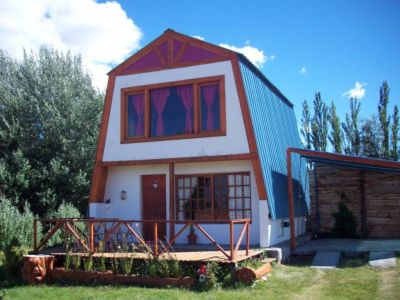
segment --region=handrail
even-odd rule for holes
[[[219,251],[231,261],[235,260],[238,251],[244,237],[246,234],[246,257],[249,253],[250,241],[249,235],[250,225],[250,219],[225,220],[188,220],[184,221],[168,220],[125,220],[114,218],[48,218],[44,219],[34,219],[34,234],[33,241],[34,251],[39,251],[56,232],[63,229],[65,230],[64,234],[70,234],[74,240],[90,253],[96,252],[95,243],[95,238],[96,234],[95,224],[102,224],[112,223],[108,230],[103,224],[104,233],[104,238],[101,240],[105,243],[111,240],[111,236],[119,231],[123,226],[131,234],[135,237],[138,244],[144,246],[146,250],[157,256],[163,252],[159,248],[159,224],[165,224],[184,225],[175,235],[170,237],[168,244],[173,245],[181,234],[191,225],[195,226],[215,247]],[[228,224],[230,237],[229,242],[229,251],[225,251],[221,245],[200,225],[202,224]],[[153,228],[154,234],[153,238],[154,246],[153,251],[151,248],[137,231],[131,225],[132,223],[141,224],[153,224]],[[40,241],[38,241],[37,222],[54,224]],[[234,233],[234,225],[243,224],[238,238],[235,242]],[[87,237],[79,228],[74,226],[78,223],[86,224],[87,231]]]

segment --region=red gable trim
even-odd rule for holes
[[[237,56],[236,52],[202,41],[198,39],[181,34],[169,29],[156,39],[112,70],[108,74],[124,75],[161,70],[208,63],[230,60],[233,56]]]

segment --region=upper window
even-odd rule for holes
[[[168,86],[154,85],[131,89],[122,89],[122,100],[121,119],[122,123],[121,138],[121,142],[133,142],[208,136],[225,134],[225,128],[224,85],[223,76],[205,78],[168,84]]]

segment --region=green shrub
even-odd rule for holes
[[[100,257],[96,257],[95,262],[95,267],[96,271],[103,272],[107,271],[106,270],[106,259],[102,254]]]
[[[72,263],[74,270],[80,270],[81,264],[81,257],[78,255],[73,255],[72,258]]]
[[[67,252],[66,255],[64,263],[64,267],[66,271],[71,270],[72,264],[72,259],[71,252]]]
[[[4,254],[5,258],[3,263],[4,271],[5,269],[5,274],[7,278],[16,278],[20,277],[21,270],[22,266],[22,258],[23,256],[28,254],[28,249],[23,247],[15,246],[13,246],[5,251]]]
[[[119,270],[119,259],[115,256],[114,256],[111,261],[111,267],[114,274],[117,274]]]
[[[229,266],[223,266],[218,264],[217,262],[209,261],[206,266],[207,271],[206,280],[203,282],[198,282],[195,288],[201,291],[209,290],[222,287],[227,287],[233,285],[234,281],[233,282],[232,272]]]
[[[5,252],[10,251],[12,247],[17,246],[25,248],[32,248],[33,242],[33,222],[35,217],[31,211],[28,204],[25,204],[23,213],[18,210],[18,209],[10,200],[0,196],[0,250]],[[38,226],[38,238],[40,238],[41,227],[39,223]]]
[[[263,266],[264,264],[262,258],[251,258],[253,259],[248,259],[243,261],[239,263],[239,267],[248,267],[253,269],[257,269]]]
[[[335,219],[335,224],[333,229],[331,233],[333,237],[340,238],[358,238],[359,236],[357,232],[357,220],[354,214],[349,210],[344,201],[346,197],[343,193],[341,196],[342,200],[338,204],[338,212],[331,214]]]
[[[147,275],[151,277],[157,277],[159,274],[159,265],[156,259],[151,259],[146,261],[146,267]]]
[[[184,271],[181,265],[178,260],[167,260],[169,275],[170,277],[175,278],[179,278],[183,277]]]
[[[129,256],[130,257],[123,257],[119,258],[119,267],[120,273],[125,274],[131,274],[133,262],[133,257]]]
[[[93,270],[93,259],[92,255],[89,255],[83,258],[83,260],[84,270],[89,272]]]
[[[145,260],[139,259],[134,259],[133,262],[132,267],[132,271],[131,269],[132,274],[140,276],[147,275],[148,275],[147,267],[147,263]]]
[[[62,202],[62,203],[55,212],[49,214],[50,219],[51,218],[77,218],[81,217],[80,213],[76,207],[72,204],[67,202]],[[63,236],[64,229],[61,229],[56,232],[48,242],[48,246],[52,246],[57,245],[64,243],[64,234]],[[77,223],[77,226],[79,230],[84,231],[86,226],[82,223]]]

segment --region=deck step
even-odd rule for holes
[[[397,262],[395,252],[393,251],[371,251],[369,255],[369,265],[373,267],[382,268],[387,268],[396,267]]]
[[[311,267],[312,267],[320,269],[331,269],[336,268],[338,264],[340,259],[341,253],[340,251],[318,251],[315,256],[312,263]]]

